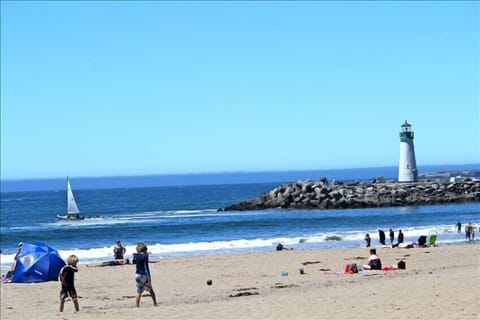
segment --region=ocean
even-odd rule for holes
[[[217,254],[224,253],[273,251],[279,242],[296,250],[320,248],[359,247],[365,246],[363,239],[367,232],[372,236],[372,246],[378,246],[378,229],[386,231],[388,244],[388,230],[392,228],[396,235],[400,229],[404,232],[406,242],[415,242],[420,235],[438,234],[437,244],[465,243],[464,232],[457,233],[455,226],[458,220],[464,225],[469,222],[478,227],[480,223],[480,203],[464,203],[411,207],[329,210],[283,210],[279,209],[239,212],[218,212],[217,209],[248,199],[256,198],[263,192],[268,192],[283,182],[255,182],[228,184],[224,183],[201,185],[170,185],[155,187],[102,188],[88,187],[76,189],[75,179],[70,179],[79,209],[86,219],[81,221],[59,221],[55,216],[66,211],[66,190],[14,191],[2,192],[0,199],[1,210],[0,243],[2,252],[0,264],[3,270],[12,263],[18,242],[43,242],[56,249],[63,258],[75,253],[80,259],[80,263],[97,263],[113,259],[113,246],[118,239],[127,248],[126,257],[130,259],[138,241],[146,243],[153,259],[176,256]]]

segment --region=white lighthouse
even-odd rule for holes
[[[400,157],[399,161],[398,182],[416,182],[418,179],[418,171],[417,171],[415,155],[413,139],[414,139],[414,133],[411,129],[411,126],[406,120],[405,123],[401,125],[401,130],[399,134],[400,138]]]

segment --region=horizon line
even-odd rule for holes
[[[367,166],[361,167],[339,168],[315,169],[296,169],[274,170],[253,170],[249,171],[245,170],[227,171],[198,172],[188,173],[160,173],[138,174],[113,175],[97,176],[77,176],[67,175],[66,177],[77,179],[100,179],[123,178],[161,177],[174,176],[192,176],[215,175],[242,174],[251,174],[274,173],[283,173],[290,172],[288,173],[315,171],[340,171],[364,169],[387,168],[394,168],[399,166],[397,165],[383,165],[379,166]],[[0,177],[0,181],[6,182],[9,181],[21,181],[44,180],[50,180],[65,179],[65,177],[49,177],[27,178],[10,178],[4,179]],[[419,165],[416,167],[437,167],[446,166],[450,167],[455,166],[478,166],[480,170],[480,162],[476,163],[468,163],[446,164],[429,164]]]

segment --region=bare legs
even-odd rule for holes
[[[140,305],[141,293],[137,293],[136,300],[136,306],[137,308],[141,306]]]
[[[78,300],[77,298],[73,298],[72,300],[76,311],[78,312],[79,310],[79,305]],[[62,312],[64,311],[64,305],[65,301],[66,300],[62,299],[60,301],[60,307],[59,311]]]
[[[78,313],[79,309],[79,304],[77,298],[75,297],[74,299],[73,297],[73,301],[75,309]]]
[[[150,290],[150,295],[152,299],[154,306],[157,307],[156,296],[154,290]],[[137,293],[136,300],[135,300],[137,309],[139,306],[140,308],[141,293]]]
[[[153,288],[150,292],[153,303],[155,307],[157,307],[156,296],[154,291]]]

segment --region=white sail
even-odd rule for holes
[[[72,214],[77,214],[80,212],[77,206],[71,187],[68,177],[67,179],[67,214],[71,215]]]

